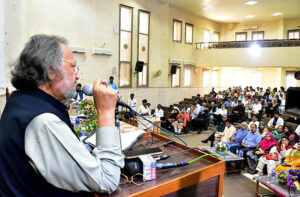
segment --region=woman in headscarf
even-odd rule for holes
[[[266,127],[264,122],[261,121],[259,124],[258,130],[259,134],[263,137],[261,138],[265,138],[266,135],[269,131],[267,127]]]
[[[289,145],[289,142],[288,137],[284,136],[276,143],[276,146],[273,146],[268,154],[265,156],[260,157],[259,160],[256,170],[258,171],[257,175],[263,175],[263,169],[265,165],[267,165],[267,169],[268,175],[271,175],[273,169],[283,161],[281,160],[288,156],[291,150],[292,150],[292,146]]]
[[[276,173],[278,174],[282,171],[296,170],[300,170],[300,142],[298,142],[297,146],[297,150],[295,150],[293,149],[290,153],[285,159],[283,163],[276,167]]]
[[[272,133],[268,132],[263,140],[262,140],[257,148],[258,149],[248,151],[247,154],[247,161],[249,168],[248,172],[252,174],[255,174],[256,172],[256,168],[258,163],[258,159],[263,155],[265,155],[269,152],[272,147],[276,145],[276,142]]]

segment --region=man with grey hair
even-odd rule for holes
[[[17,90],[11,96],[4,109],[0,124],[0,196],[92,196],[92,192],[101,193],[111,193],[117,189],[120,177],[120,170],[124,165],[124,157],[121,153],[119,133],[115,126],[115,120],[116,92],[104,81],[96,79],[93,87],[95,107],[99,115],[98,120],[99,127],[96,131],[97,139],[96,147],[91,154],[78,138],[74,130],[65,106],[59,101],[74,97],[76,80],[79,80],[78,69],[72,53],[68,47],[65,39],[54,36],[40,35],[34,35],[28,42],[22,52],[12,72],[12,83]]]

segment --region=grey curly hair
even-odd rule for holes
[[[24,48],[14,66],[14,68],[11,72],[12,76],[11,82],[14,87],[19,90],[27,90],[34,89],[43,84],[50,81],[48,74],[49,69],[50,70],[55,73],[61,73],[61,66],[64,56],[64,52],[60,45],[61,44],[67,44],[67,42],[64,38],[56,36],[40,35],[33,35],[30,39],[26,44]]]

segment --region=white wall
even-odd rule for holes
[[[5,45],[4,38],[4,0],[0,0],[0,95],[4,93],[5,81],[5,68],[4,63],[5,65],[4,54],[4,43]]]

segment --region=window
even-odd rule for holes
[[[235,40],[238,41],[246,41],[247,39],[247,32],[236,32]]]
[[[203,87],[207,87],[209,84],[209,82],[210,78],[209,80],[210,71],[208,70],[204,70],[203,73]]]
[[[208,42],[210,42],[210,31],[208,30],[204,30],[204,42],[205,42],[204,46],[207,47],[208,47]]]
[[[287,71],[286,74],[286,84],[285,88],[288,89],[290,87],[296,87],[297,85],[297,81],[294,76],[294,75],[296,71]]]
[[[184,86],[191,86],[191,69],[189,68],[185,68],[184,77]]]
[[[173,41],[177,42],[181,42],[182,40],[182,22],[178,20],[175,20],[174,18],[173,23]]]
[[[220,33],[218,32],[214,32],[213,35],[213,40],[211,41],[215,42],[219,42]]]
[[[149,60],[149,39],[150,17],[150,13],[146,11],[140,10],[138,12],[138,21],[139,25],[138,36],[138,61],[143,61],[144,63],[143,71],[138,73],[138,86],[141,87],[147,87],[148,85],[148,80]]]
[[[131,75],[132,55],[132,12],[133,8],[127,6],[121,5],[120,6],[120,35],[119,33],[120,39],[120,51],[119,72],[119,86],[122,87],[130,87],[131,85]]]
[[[252,32],[252,40],[263,40],[264,38],[264,31],[256,31]]]
[[[185,28],[185,36],[186,34],[185,38],[185,42],[191,44],[193,43],[193,25],[191,24],[186,23]]]
[[[254,87],[261,87],[262,77],[262,72],[252,72],[251,75],[251,86]]]
[[[176,72],[176,74],[173,74],[172,77],[172,87],[179,87],[180,85],[180,67],[177,67]]]
[[[218,84],[218,71],[213,71],[212,74],[212,82],[211,83],[212,87],[216,87]]]
[[[234,86],[240,86],[244,87],[245,85],[245,79],[244,72],[242,71],[236,71],[235,74],[234,82]]]
[[[298,30],[288,30],[288,39],[300,39],[300,29]]]

